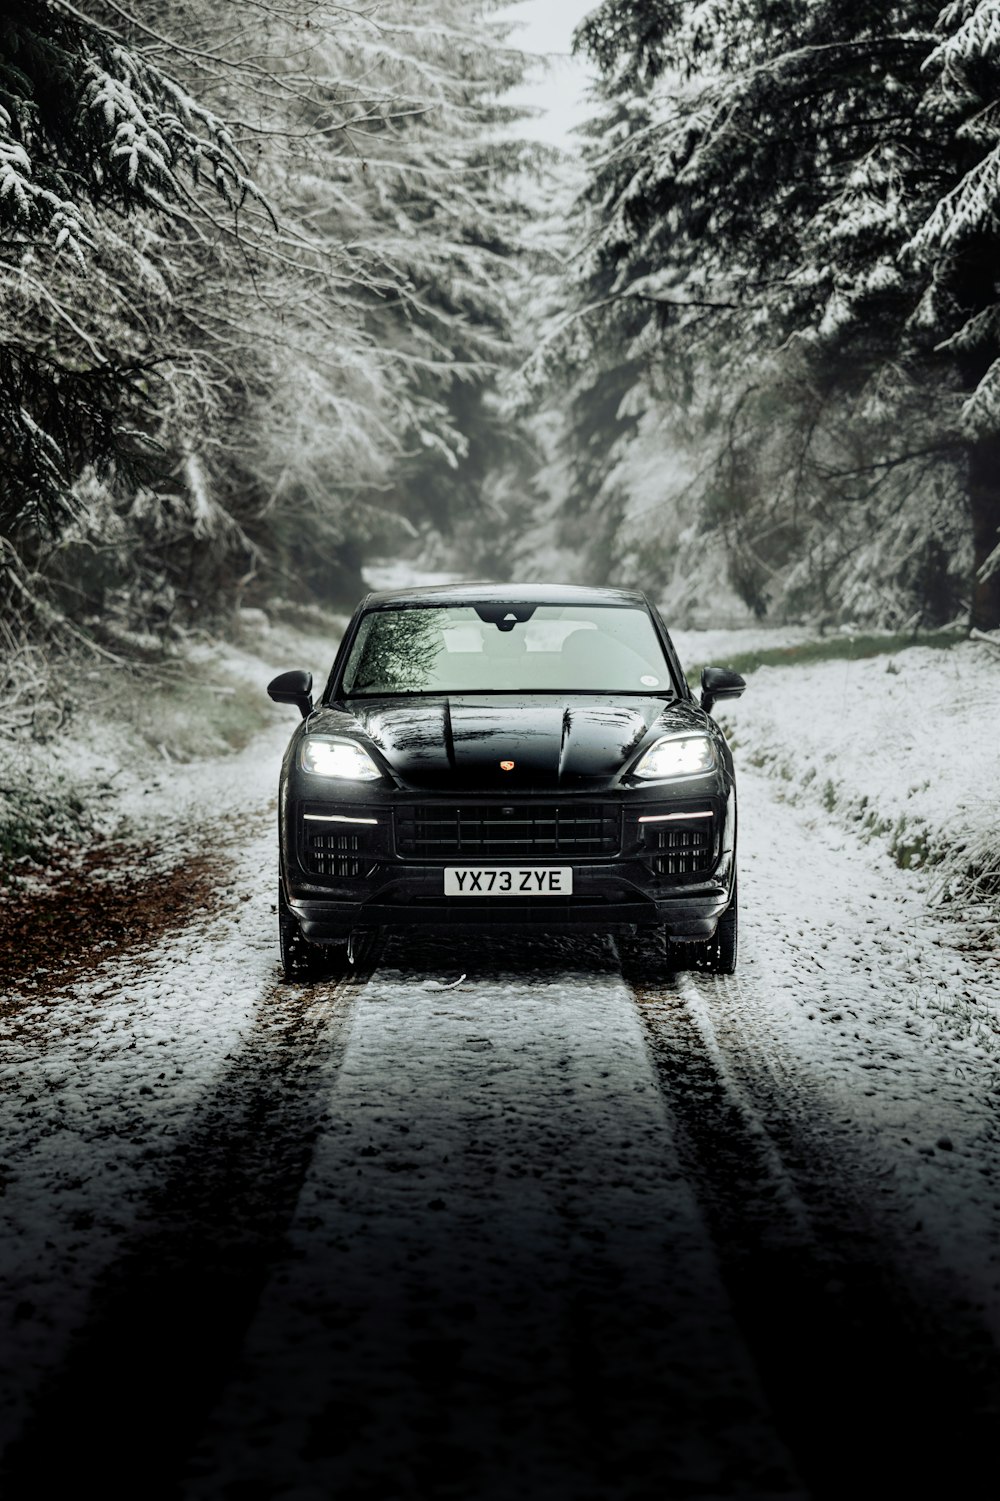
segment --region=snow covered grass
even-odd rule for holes
[[[160,659],[126,664],[69,657],[54,663],[35,700],[0,740],[0,882],[16,891],[27,879],[53,868],[96,839],[128,839],[131,826],[151,814],[150,794],[153,787],[164,789],[157,808],[158,824],[178,821],[171,788],[176,786],[179,767],[240,752],[267,727],[288,719],[288,712],[271,703],[265,693],[267,681],[286,667],[303,666],[323,682],[344,625],[343,618],[316,611],[291,623],[270,620],[260,611],[245,611],[228,640],[192,640],[165,650]]]
[[[915,635],[911,632],[862,634],[844,633],[817,638],[806,629],[776,632],[779,640],[769,640],[767,635],[752,632],[690,633],[684,634],[710,637],[718,633],[736,644],[737,649],[726,652],[724,665],[745,674],[764,666],[796,666],[828,661],[853,661],[894,653],[918,646],[933,649],[943,649],[956,645],[964,638],[957,630],[945,630]],[[691,684],[697,684],[702,666],[723,664],[706,660],[686,665]]]
[[[931,900],[960,904],[975,942],[995,935],[1000,882],[1000,763],[996,748],[996,727],[1000,720],[1000,651],[944,632],[918,641],[897,637],[858,637],[799,643],[756,641],[751,650],[740,650],[739,634],[677,633],[684,664],[718,662],[746,672],[749,684],[744,698],[719,710],[737,757],[776,778],[787,801],[820,810],[886,848],[900,867],[917,872]]]
[[[58,774],[43,794],[37,791],[26,774],[30,767],[16,768],[5,765],[5,773],[13,785],[0,788],[0,872],[23,861],[34,861],[53,839],[62,843],[79,837],[86,826],[86,801],[79,788],[66,782],[65,774]]]

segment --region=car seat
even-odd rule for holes
[[[559,657],[562,681],[567,688],[600,688],[606,653],[606,643],[596,629],[581,627],[574,630],[564,639]]]

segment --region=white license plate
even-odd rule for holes
[[[516,897],[561,896],[573,894],[573,867],[509,867],[452,867],[444,869],[444,895],[449,896],[501,896]]]

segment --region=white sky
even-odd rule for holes
[[[572,147],[572,139],[567,139],[567,133],[587,117],[588,111],[581,98],[593,74],[583,61],[570,56],[572,33],[583,17],[596,7],[600,0],[521,0],[504,11],[503,18],[518,23],[519,29],[512,40],[527,52],[562,54],[547,74],[540,69],[538,81],[531,86],[515,92],[512,97],[515,102],[542,108],[546,114],[519,127],[518,134],[527,134],[559,146]]]

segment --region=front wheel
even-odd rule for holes
[[[319,945],[309,942],[302,934],[300,925],[287,903],[282,885],[279,881],[278,902],[278,920],[281,963],[285,979],[294,982],[307,982],[343,973],[348,961],[348,944]]]
[[[736,972],[738,957],[738,891],[735,878],[730,902],[720,918],[715,935],[708,941],[679,945],[680,955],[683,959],[685,968],[696,969],[722,975],[730,975]]]

